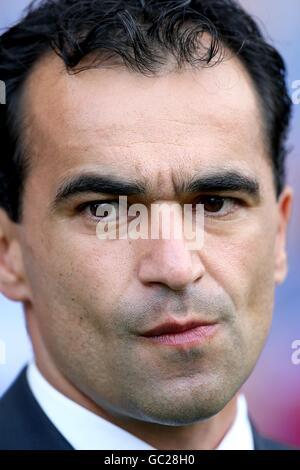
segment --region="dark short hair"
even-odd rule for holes
[[[0,161],[0,204],[15,222],[21,222],[21,199],[28,166],[28,160],[21,141],[22,116],[21,101],[23,86],[34,64],[48,51],[54,50],[63,60],[69,73],[80,73],[80,61],[92,52],[96,52],[97,62],[90,63],[90,67],[98,67],[107,60],[115,59],[131,70],[145,75],[154,74],[164,66],[172,55],[179,67],[185,64],[204,67],[216,65],[222,58],[222,51],[225,47],[238,57],[244,65],[254,84],[259,98],[274,176],[274,183],[277,197],[281,194],[285,181],[286,138],[291,114],[291,104],[286,85],[286,71],[284,61],[276,49],[266,41],[259,26],[235,0],[41,0],[34,0],[26,9],[21,20],[0,36],[0,79],[6,83],[7,105],[1,105],[1,117],[0,128],[2,147]],[[204,33],[209,33],[209,44],[198,47]]]

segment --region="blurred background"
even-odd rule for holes
[[[294,187],[295,201],[288,242],[289,260],[289,273],[286,283],[277,289],[273,325],[267,344],[254,372],[244,387],[252,417],[260,431],[274,438],[300,446],[300,365],[294,365],[291,358],[293,353],[292,344],[295,340],[300,340],[300,183],[300,104],[294,106],[294,114],[290,139],[291,151],[288,162],[288,181]],[[286,0],[282,3],[271,0],[241,0],[241,4],[257,19],[271,41],[280,51],[285,59],[288,69],[288,85],[292,96],[293,92],[293,82],[300,79],[300,0]],[[19,371],[32,355],[30,344],[26,333],[21,305],[6,300],[0,293],[0,395],[4,392]],[[15,22],[21,14],[23,8],[29,4],[29,0],[0,1],[0,24],[1,32]]]

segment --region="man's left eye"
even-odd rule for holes
[[[239,203],[238,199],[228,197],[214,196],[206,196],[199,199],[198,203],[203,205],[205,215],[213,217],[221,216],[225,216],[233,212]]]

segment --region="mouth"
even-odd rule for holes
[[[172,346],[197,345],[201,344],[211,338],[215,333],[219,325],[217,322],[210,322],[192,321],[183,323],[179,323],[174,321],[169,321],[157,326],[141,335],[149,340],[149,341],[163,345]]]

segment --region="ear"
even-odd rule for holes
[[[278,224],[276,237],[275,254],[275,280],[276,284],[281,284],[285,279],[287,275],[288,269],[287,253],[286,248],[287,230],[292,208],[293,196],[293,190],[289,187],[285,187],[279,198],[278,203],[278,217],[279,215]]]
[[[27,302],[31,300],[31,293],[28,285],[27,284],[24,268],[21,247],[17,235],[16,224],[10,219],[5,211],[0,208],[0,290],[8,299],[16,301]]]

